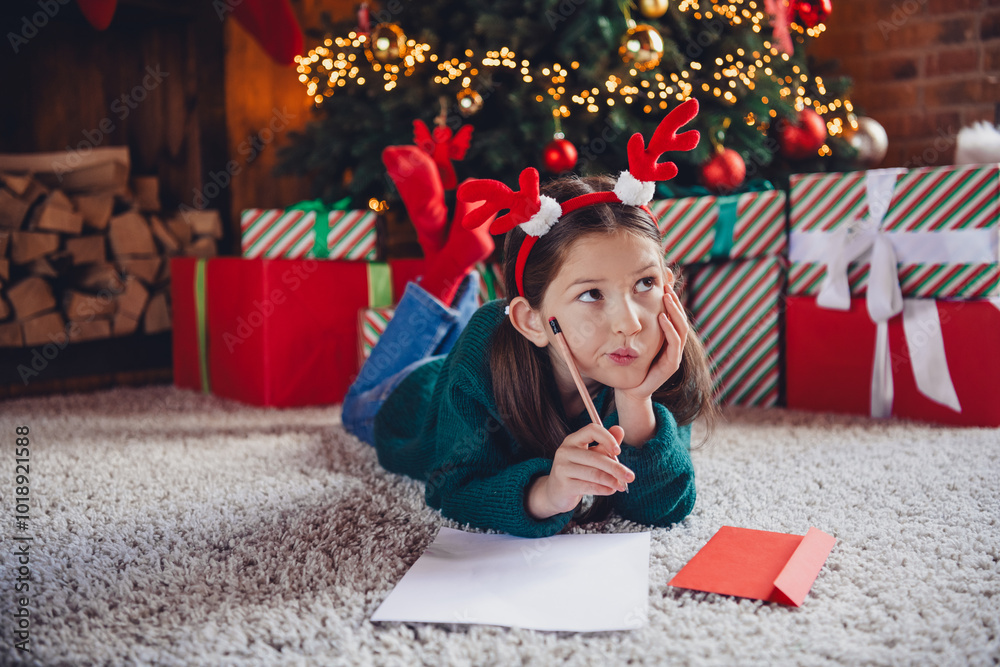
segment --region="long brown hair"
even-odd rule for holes
[[[537,347],[518,332],[507,317],[498,327],[490,347],[490,362],[494,396],[505,425],[524,448],[535,455],[552,458],[570,430],[564,419],[548,351]],[[582,237],[596,233],[611,234],[628,233],[660,242],[659,231],[648,213],[636,207],[615,203],[584,206],[563,216],[532,248],[523,273],[524,296],[534,310],[540,307],[546,288],[559,272],[572,245]],[[679,425],[690,424],[700,415],[706,416],[710,428],[718,412],[713,400],[709,363],[702,344],[693,329],[688,335],[678,371],[652,395],[654,400],[668,408]],[[612,190],[616,181],[606,176],[560,178],[545,185],[541,192],[561,202],[586,193]],[[515,279],[515,259],[526,234],[519,226],[507,232],[504,248],[503,279],[507,295],[517,294]],[[590,509],[580,521],[597,521],[606,517],[611,508],[609,497],[596,497]]]

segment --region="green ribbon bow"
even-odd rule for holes
[[[329,214],[335,210],[349,210],[351,203],[351,197],[345,197],[329,206],[321,199],[305,200],[285,208],[288,210],[315,211],[313,256],[318,259],[325,259],[329,257],[329,249],[327,245],[327,241],[329,234]]]
[[[737,218],[738,200],[741,195],[750,192],[761,192],[775,190],[774,184],[762,179],[755,179],[744,184],[737,193],[721,196],[716,196],[702,186],[687,186],[669,185],[665,183],[658,183],[656,187],[656,195],[661,198],[670,199],[689,197],[715,196],[718,215],[714,230],[713,246],[710,252],[710,259],[726,259],[730,257],[734,241],[734,231]]]

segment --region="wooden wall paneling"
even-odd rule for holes
[[[241,171],[233,180],[232,218],[237,226],[241,210],[254,207],[282,207],[311,197],[312,183],[308,177],[274,175],[279,147],[286,144],[290,130],[301,130],[313,117],[313,106],[300,82],[294,65],[281,66],[274,63],[252,37],[237,22],[227,20],[225,33],[227,105],[229,112],[230,151],[241,166]],[[355,16],[356,2],[345,0],[293,0],[292,4],[304,32],[319,26],[322,11],[328,12],[335,21]],[[287,109],[288,126],[250,162],[239,150],[260,133],[276,115]],[[305,51],[313,46],[314,40],[306,34]]]
[[[223,26],[215,9],[215,3],[203,3],[200,11],[191,28],[188,55],[196,80],[198,101],[197,108],[201,157],[201,182],[202,194],[210,205],[205,207],[218,209],[223,217],[224,231],[219,247],[221,254],[235,253],[239,245],[238,220],[234,222],[230,215],[232,195],[231,184],[224,181],[220,184],[209,179],[212,174],[225,174],[230,158],[227,140],[228,117],[225,90],[225,54]],[[214,183],[216,187],[211,189],[209,183]]]

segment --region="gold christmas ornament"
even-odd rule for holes
[[[640,0],[639,4],[642,15],[647,18],[657,18],[661,17],[667,12],[669,5],[668,0]]]
[[[391,23],[383,23],[374,27],[369,36],[365,46],[367,56],[372,63],[395,63],[405,57],[407,51],[405,34],[399,26]]]
[[[849,122],[845,126],[841,137],[857,150],[857,159],[863,167],[875,167],[885,158],[888,146],[888,139],[885,129],[875,120],[869,117],[860,116],[855,119],[849,118]],[[851,119],[857,124],[857,128],[852,127]]]
[[[464,116],[468,117],[479,111],[483,105],[483,97],[478,93],[470,88],[466,88],[461,91],[456,96],[460,112]]]
[[[629,29],[623,36],[619,53],[624,63],[642,71],[650,70],[659,65],[664,53],[664,43],[659,31],[647,24],[640,24]]]

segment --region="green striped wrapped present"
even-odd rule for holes
[[[776,189],[720,197],[708,196],[658,200],[650,202],[650,208],[660,228],[664,252],[668,261],[684,265],[720,259],[738,259],[783,254],[786,247],[785,218],[785,193]]]
[[[479,300],[481,304],[500,298],[505,298],[505,293],[501,265],[491,262],[489,263],[480,263],[476,264],[475,268],[479,276]]]
[[[720,403],[744,406],[775,407],[783,400],[782,349],[780,342],[780,310],[786,278],[786,260],[777,256],[713,264],[683,267],[687,282],[687,305],[710,358],[717,399]]]
[[[385,330],[394,313],[394,307],[379,307],[359,310],[359,328],[360,362],[363,364]]]
[[[359,311],[359,330],[360,362],[363,364],[384,332],[394,313],[394,307],[376,307]],[[500,264],[492,263],[478,263],[475,268],[479,276],[478,286],[479,298],[481,304],[504,296],[504,292]]]
[[[304,210],[296,208],[283,209],[246,209],[241,214],[242,255],[247,258],[283,258],[292,259],[311,258],[373,261],[376,257],[376,212],[369,210]]]
[[[898,169],[838,174],[792,175],[790,197],[791,219],[789,293],[796,296],[817,296],[827,284],[827,266],[835,266],[845,274],[852,296],[865,295],[874,245],[879,240],[886,251],[878,257],[893,259],[903,297],[972,299],[1000,296],[1000,165],[964,165],[907,170]]]

